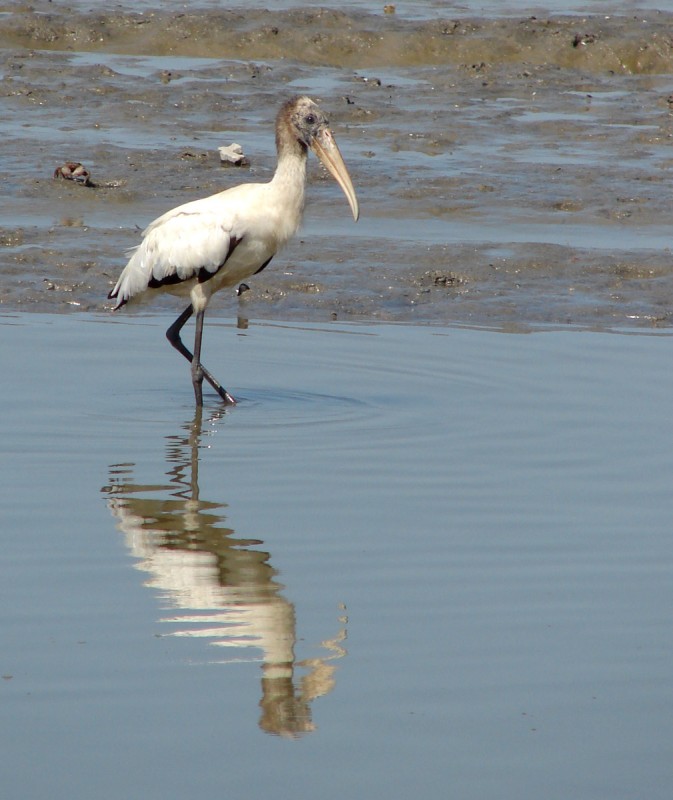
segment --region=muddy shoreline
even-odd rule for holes
[[[293,60],[316,66],[349,69],[469,64],[490,61],[495,52],[500,63],[522,63],[601,72],[607,70],[635,74],[669,73],[673,64],[673,41],[669,33],[672,16],[661,11],[625,16],[564,17],[559,15],[538,17],[535,13],[524,19],[452,19],[449,13],[431,21],[411,20],[396,14],[351,12],[321,7],[313,9],[252,12],[246,9],[177,11],[149,10],[142,12],[75,12],[71,9],[11,14],[0,29],[0,46],[144,55],[148,54],[230,59]]]
[[[5,112],[5,133],[0,149],[4,178],[2,192],[0,311],[94,311],[108,308],[105,296],[144,226],[168,208],[244,181],[268,180],[274,167],[272,124],[279,98],[300,92],[314,95],[328,108],[364,212],[354,227],[339,191],[311,161],[305,223],[301,233],[241,297],[218,295],[212,314],[298,320],[380,320],[503,326],[668,327],[673,320],[673,276],[669,239],[673,153],[673,37],[668,36],[673,16],[659,11],[619,16],[413,19],[397,14],[321,9],[215,11],[211,9],[97,13],[42,4],[38,12],[6,5],[0,27],[0,84]],[[251,166],[239,169],[220,166],[217,147],[234,141],[243,145]],[[67,161],[84,163],[95,186],[53,179],[54,170]],[[178,309],[176,299],[162,296],[151,309]]]

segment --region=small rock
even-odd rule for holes
[[[598,35],[591,33],[585,34],[581,34],[577,33],[573,39],[572,43],[573,47],[585,46],[585,45],[594,43],[598,39]]]
[[[249,166],[249,161],[245,155],[244,155],[242,147],[237,143],[233,143],[227,146],[222,146],[218,148],[221,163],[225,165],[240,166]]]

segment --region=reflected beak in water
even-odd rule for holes
[[[312,149],[321,162],[341,187],[349,203],[355,222],[359,217],[359,205],[351,179],[336,142],[329,128],[323,127],[311,143]]]

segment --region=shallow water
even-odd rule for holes
[[[671,782],[671,576],[672,460],[670,336],[549,331],[522,335],[479,329],[377,325],[210,324],[206,331],[206,362],[241,402],[227,412],[208,395],[202,419],[195,419],[187,367],[162,340],[168,318],[20,314],[2,316],[1,373],[13,376],[2,414],[4,551],[0,563],[2,649],[0,723],[3,739],[3,791],[10,797],[100,798],[269,795],[282,786],[284,794],[386,798],[453,795],[463,798],[668,798]]]

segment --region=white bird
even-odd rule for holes
[[[265,268],[276,253],[298,229],[303,214],[307,152],[310,147],[341,187],[350,205],[355,221],[359,218],[359,206],[349,174],[323,111],[310,98],[302,96],[290,99],[282,105],[276,119],[277,166],[273,178],[268,183],[242,184],[206,198],[186,203],[166,213],[151,223],[143,232],[143,240],[133,251],[130,259],[108,297],[117,300],[115,311],[133,298],[140,298],[150,292],[164,290],[190,298],[190,304],[168,329],[166,335],[172,346],[191,362],[191,373],[197,407],[202,405],[202,383],[204,377],[226,403],[234,404],[235,400],[201,363],[201,347],[204,313],[211,296],[220,289],[233,286]],[[197,314],[193,355],[182,342],[179,332],[193,313]]]

